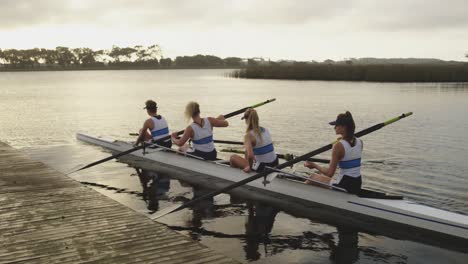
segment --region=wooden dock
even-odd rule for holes
[[[0,142],[0,263],[194,263],[238,263],[233,260],[210,249],[156,222],[85,186],[57,171]]]

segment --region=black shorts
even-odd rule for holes
[[[213,151],[209,152],[205,152],[197,150],[193,150],[193,152],[186,152],[188,153],[195,156],[202,158],[205,160],[209,160],[214,161],[212,160],[217,160],[217,152],[215,148]]]
[[[252,170],[256,172],[261,172],[265,171],[266,167],[276,167],[279,163],[278,158],[276,158],[273,162],[267,163],[260,163],[260,164],[257,169],[254,169],[251,167]]]
[[[345,175],[344,175],[339,183],[335,184],[333,184],[333,186],[345,189],[348,193],[355,194],[359,194],[362,184],[362,180],[361,176],[357,177],[353,177]]]
[[[159,145],[163,147],[170,148],[172,147],[172,142],[171,140],[168,140],[164,141],[152,141],[153,144],[155,144]],[[159,146],[154,146],[151,148],[156,148]]]

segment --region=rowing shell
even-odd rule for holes
[[[468,252],[468,216],[447,211],[423,205],[403,199],[397,196],[390,196],[383,193],[366,190],[359,196],[333,189],[304,184],[298,180],[302,176],[288,173],[272,172],[263,179],[256,180],[233,190],[232,193],[246,198],[258,200],[274,205],[292,214],[321,220],[337,225],[353,226],[366,231],[381,233],[393,237],[414,240],[461,251]],[[206,161],[182,155],[173,150],[147,148],[145,152],[139,151],[121,157],[120,161],[136,167],[148,170],[153,170],[171,177],[208,188],[219,189],[250,176],[241,170],[229,167],[224,161]],[[84,134],[78,133],[76,139],[118,153],[133,148],[133,145],[127,142],[91,136]]]

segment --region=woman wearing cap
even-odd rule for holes
[[[246,133],[244,137],[245,157],[242,157],[238,155],[232,155],[230,158],[230,163],[231,167],[240,168],[249,173],[252,170],[260,172],[264,170],[267,167],[274,167],[278,165],[278,160],[269,131],[265,128],[259,126],[259,118],[256,110],[250,108],[246,110],[243,118],[247,125]]]
[[[217,152],[214,145],[213,138],[213,127],[226,127],[230,124],[225,119],[223,115],[218,116],[217,118],[209,117],[204,118],[200,117],[200,108],[198,103],[194,102],[189,102],[186,107],[185,111],[185,115],[188,120],[191,118],[193,122],[185,129],[184,133],[180,139],[177,139],[177,133],[172,133],[172,141],[177,145],[181,147],[180,150],[202,158],[206,160],[216,160],[217,156]],[[185,144],[190,138],[192,141],[193,149],[189,149]]]
[[[363,143],[361,139],[356,138],[354,134],[355,130],[355,124],[351,113],[348,111],[338,115],[336,121],[331,122],[329,123],[335,127],[335,133],[343,137],[333,146],[332,153],[332,157],[328,168],[326,167],[322,167],[312,162],[305,162],[303,166],[313,169],[317,169],[321,174],[313,174],[310,179],[345,189],[350,193],[357,194],[360,192],[362,183],[360,168],[361,168],[361,160],[363,147]],[[338,166],[340,169],[338,176],[333,178],[332,179]],[[313,182],[309,181],[305,183],[312,184]]]
[[[163,116],[157,114],[157,105],[155,101],[151,100],[147,100],[145,103],[146,106],[143,108],[147,110],[147,114],[151,117],[144,122],[143,127],[140,131],[139,136],[135,144],[137,145],[144,141],[148,143],[152,142],[167,148],[171,148],[172,143],[168,136],[169,136],[169,130],[167,122]],[[166,138],[166,141],[161,139]]]

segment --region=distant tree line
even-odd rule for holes
[[[295,63],[291,65],[281,65],[253,66],[237,70],[231,73],[230,77],[241,78],[264,79],[315,80],[348,81],[392,82],[468,82],[468,64],[464,63],[440,64],[384,64],[380,65],[376,64],[368,65],[338,64],[326,64],[324,63],[318,64]]]
[[[242,67],[246,64],[241,58],[233,57],[229,57],[224,59],[214,56],[209,55],[179,56],[174,59],[163,57],[160,47],[156,45],[146,47],[142,46],[126,47],[113,46],[111,50],[95,50],[88,48],[79,48],[57,47],[53,49],[36,48],[32,49],[0,49],[0,70],[19,70],[62,69],[66,70],[77,69],[95,69],[118,68],[122,69],[145,68],[231,68]]]

